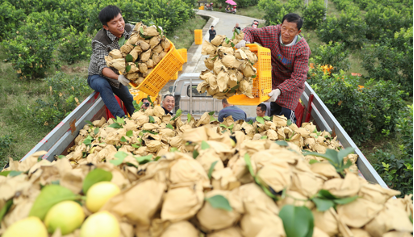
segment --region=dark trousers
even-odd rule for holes
[[[121,84],[119,89],[112,86],[110,84],[105,78],[99,75],[89,75],[87,81],[89,86],[96,91],[99,92],[104,103],[114,117],[121,117],[121,118],[125,117],[125,113],[118,103],[114,95],[114,94],[118,96],[123,102],[129,114],[131,115],[134,113],[133,98],[129,91],[127,87]]]
[[[291,120],[291,122],[296,124],[296,119],[294,111],[291,110],[287,108],[282,107],[276,103],[275,102],[271,102],[270,105],[270,116],[277,115],[282,116],[280,115],[284,115],[286,118]]]

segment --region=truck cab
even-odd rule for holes
[[[199,77],[200,73],[185,73],[180,76],[174,83],[174,85],[169,87],[169,92],[174,96],[175,100],[175,106],[174,113],[179,109],[181,109],[183,114],[187,114],[189,113],[196,117],[200,116],[206,112],[214,111],[217,117],[219,112],[223,107],[222,106],[221,100],[215,99],[207,94],[206,92],[201,94],[197,90],[197,85],[203,81]]]

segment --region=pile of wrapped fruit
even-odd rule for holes
[[[249,47],[243,47],[239,49],[235,49],[234,47],[244,36],[243,31],[238,35],[235,31],[233,39],[230,40],[223,35],[218,35],[210,42],[204,40],[202,47],[202,54],[210,56],[204,60],[205,65],[207,69],[201,72],[200,77],[203,81],[202,83],[198,84],[197,89],[200,93],[206,93],[217,99],[221,99],[228,98],[236,94],[243,94],[253,99],[252,88],[253,90],[253,80],[256,76],[256,69],[252,66],[259,60],[256,54],[250,51]]]
[[[197,121],[189,114],[184,122],[180,116],[166,115],[160,105],[146,110],[137,111],[130,118],[93,121],[83,127],[66,156],[57,156],[53,162],[38,159],[44,152],[38,152],[21,162],[10,160],[9,167],[0,172],[0,234],[5,237],[14,236],[79,236],[166,237],[173,236],[192,237],[209,236],[272,237],[383,236],[412,236],[412,219],[413,207],[411,197],[392,198],[400,192],[369,183],[357,174],[355,163],[356,158],[351,149],[343,149],[336,139],[326,132],[318,132],[312,123],[306,123],[299,127],[282,117],[276,116],[251,123],[240,121],[234,122],[230,116],[221,124],[208,112]]]
[[[151,72],[155,67],[166,55],[170,47],[170,42],[162,33],[161,27],[153,26],[148,27],[140,22],[136,24],[130,37],[121,47],[120,50],[116,49],[110,51],[108,56],[105,56],[106,63],[108,67],[114,68],[123,74],[128,79],[135,82],[136,84],[140,84]]]

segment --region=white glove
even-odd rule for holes
[[[122,85],[127,86],[128,86],[128,85],[130,82],[127,78],[126,79],[124,75],[119,75],[118,78],[118,80]]]
[[[271,97],[268,101],[273,102],[275,102],[276,101],[278,97],[281,93],[280,89],[277,89],[273,90],[267,95]]]
[[[246,41],[244,40],[240,40],[242,41],[238,41],[240,42],[236,44],[235,47],[235,48],[240,49],[241,47],[245,47],[246,45]]]

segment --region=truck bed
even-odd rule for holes
[[[25,159],[36,151],[45,150],[49,152],[41,158],[52,161],[55,155],[66,155],[66,150],[74,144],[73,142],[79,132],[84,126],[87,120],[92,121],[99,119],[106,116],[104,104],[98,92],[94,92],[89,96],[73,111],[61,122],[31,150],[21,159],[21,161]],[[324,130],[329,132],[334,131],[338,139],[345,148],[349,147],[353,147],[358,156],[357,165],[361,176],[371,183],[376,183],[387,189],[387,186],[369,162],[329,110],[309,85],[308,83],[305,83],[305,90],[301,96],[301,99],[305,107],[305,112],[304,116],[306,116],[308,109],[309,98],[313,95],[311,115],[312,120],[319,130]]]

